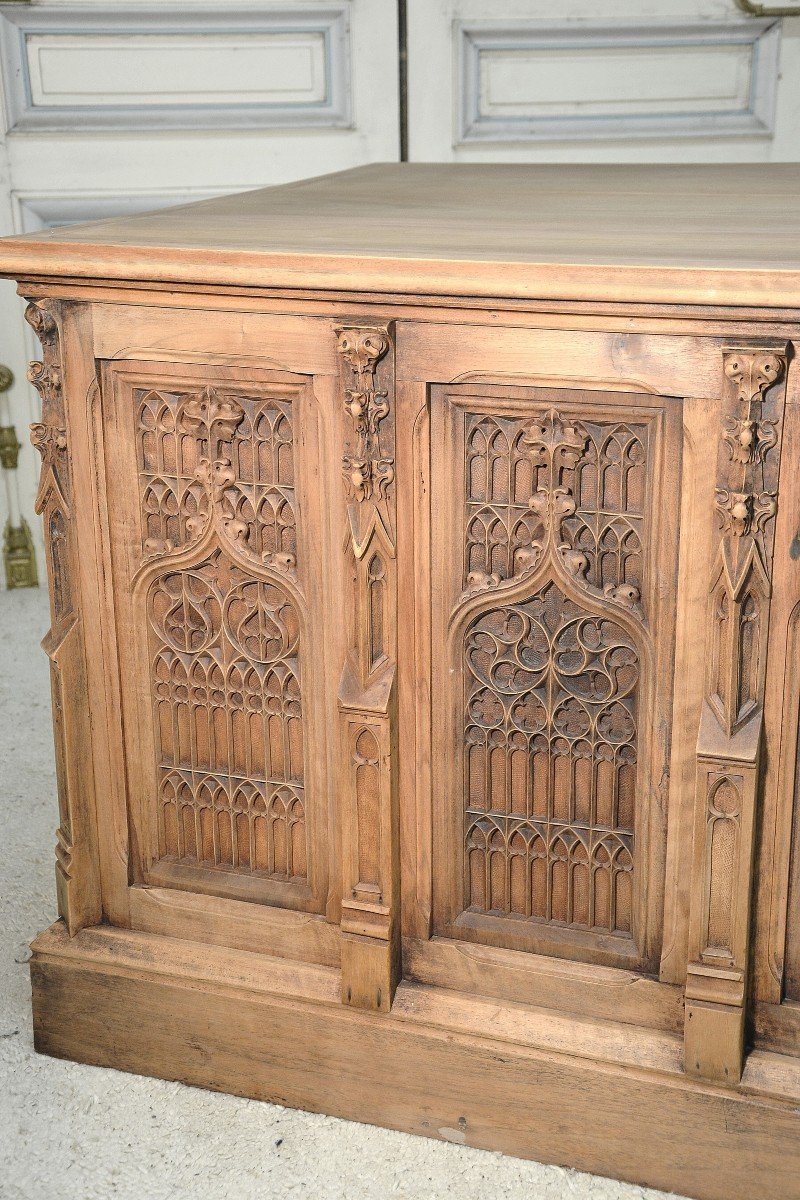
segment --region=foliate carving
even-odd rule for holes
[[[25,318],[31,326],[43,348],[56,347],[58,339],[58,325],[53,315],[48,309],[46,303],[33,301],[26,306]]]
[[[547,554],[558,559],[568,575],[580,580],[588,591],[634,609],[641,598],[645,528],[648,429],[645,425],[580,421],[551,410],[532,420],[469,413],[466,438],[466,484],[465,597],[536,570]]]
[[[743,404],[748,405],[761,400],[766,389],[780,379],[785,365],[785,358],[782,354],[771,352],[761,352],[746,348],[726,350],[723,355],[723,367],[725,376],[735,384],[737,399]]]
[[[395,540],[396,517],[391,339],[388,328],[364,325],[337,328],[337,348],[341,358],[344,420],[344,450],[342,462],[349,527],[348,556],[352,614],[351,637],[339,687],[342,832],[342,991],[344,1003],[386,1011],[390,1006],[399,975],[399,851],[395,746],[396,587]]]
[[[91,811],[93,805],[88,714],[80,698],[86,694],[85,666],[77,579],[75,535],[71,513],[72,493],[62,371],[58,307],[45,301],[28,304],[25,316],[42,344],[43,360],[30,363],[27,377],[41,394],[42,420],[31,425],[31,440],[43,459],[35,508],[42,515],[50,594],[51,628],[43,643],[50,660],[51,683],[60,822],[56,837],[56,879],[60,913],[71,935],[100,919],[100,905]]]
[[[630,937],[636,776],[639,661],[636,645],[622,626],[610,617],[590,614],[551,581],[524,602],[484,611],[466,628],[464,643],[465,689],[465,907],[472,911],[607,930]]]
[[[757,495],[752,493],[732,492],[724,488],[717,488],[715,495],[715,502],[721,529],[726,533],[731,533],[738,538],[744,537],[763,530],[767,521],[774,517],[777,510],[777,499],[775,493],[763,492]]]
[[[26,317],[42,343],[44,361],[29,363],[28,378],[40,393],[42,401],[42,420],[31,425],[31,442],[41,455],[42,462],[35,509],[43,517],[50,589],[53,636],[58,639],[63,636],[75,613],[74,592],[71,576],[72,565],[71,486],[60,355],[60,341],[57,320],[44,303],[32,302],[26,309]]]
[[[746,418],[730,417],[725,420],[723,438],[729,449],[731,460],[737,463],[748,463],[763,462],[766,454],[777,442],[778,437],[776,421],[757,421]]]
[[[28,366],[27,375],[28,380],[37,390],[42,398],[43,402],[54,401],[60,396],[62,384],[61,371],[60,366],[52,365],[39,361],[31,361]]]
[[[198,434],[206,443],[210,442],[214,431],[221,440],[230,441],[238,427],[244,419],[244,410],[238,401],[218,395],[214,389],[208,386],[196,395],[185,397],[180,410],[179,426],[186,431]]]
[[[757,710],[766,649],[765,631],[770,589],[769,575],[774,519],[777,509],[777,484],[780,447],[780,404],[769,386],[781,378],[785,369],[785,352],[739,348],[723,352],[723,375],[732,385],[723,401],[717,484],[714,504],[720,538],[711,569],[709,592],[709,644],[707,699],[727,737],[732,736]]]
[[[164,555],[202,538],[211,523],[241,554],[286,575],[295,577],[297,553],[292,391],[267,397],[224,395],[210,386],[186,395],[168,390],[137,390],[137,435],[143,535],[142,547],[145,557]]]
[[[338,329],[338,351],[348,362],[356,377],[356,390],[348,389],[348,404],[352,405],[358,397],[358,407],[363,410],[363,417],[355,412],[351,411],[354,421],[370,425],[370,408],[376,401],[374,390],[375,369],[378,362],[386,353],[389,348],[389,340],[388,331],[382,327],[360,327]],[[385,398],[386,393],[379,393],[380,401]],[[383,416],[388,410],[388,406],[383,406],[385,410]]]
[[[717,534],[709,582],[706,690],[697,745],[694,866],[692,884],[687,981],[686,1071],[733,1084],[741,1075],[748,936],[761,745],[772,559],[783,401],[772,386],[782,378],[786,367],[786,348],[743,347],[723,352],[723,377],[730,383],[723,396],[715,498]]]
[[[307,879],[308,859],[300,660],[300,619],[297,606],[281,585],[252,577],[219,548],[194,567],[163,573],[151,582],[148,593],[153,714],[158,761],[159,860],[294,882]]]
[[[343,474],[347,496],[359,505],[366,501],[386,501],[389,489],[394,480],[393,427],[384,433],[382,442],[381,425],[390,414],[390,405],[387,391],[376,387],[376,372],[378,364],[388,351],[390,344],[388,331],[380,326],[337,329],[338,352],[348,364],[354,377],[352,387],[345,387],[344,408],[354,433],[348,440],[342,460]]]
[[[464,597],[470,597],[484,591],[498,587],[501,582],[501,576],[496,572],[488,573],[484,571],[476,570],[468,573],[466,579],[466,585],[464,591]]]
[[[51,425],[40,422],[31,425],[31,443],[40,453],[42,460],[42,477],[52,473],[57,480],[61,492],[66,496],[68,489],[66,463],[67,437],[65,427],[58,425]],[[37,511],[41,511],[41,504],[37,500]]]
[[[58,326],[54,316],[43,302],[31,302],[26,309],[25,316],[41,341],[44,357],[42,361],[32,361],[29,365],[27,375],[29,381],[39,392],[42,403],[42,420],[31,425],[31,441],[42,457],[42,467],[35,511],[42,513],[46,507],[51,490],[58,492],[64,509],[69,503],[69,475],[67,459],[67,441],[62,390],[62,375]]]

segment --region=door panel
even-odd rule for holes
[[[446,936],[606,963],[655,966],[662,909],[665,822],[657,798],[669,751],[664,714],[671,706],[675,592],[662,584],[676,575],[677,529],[669,514],[680,484],[679,402],[643,394],[462,384],[432,389],[432,642],[447,649],[433,657],[434,928]]]
[[[558,6],[543,0],[445,0],[433,6],[426,0],[408,0],[408,98],[409,160],[414,161],[532,162],[677,162],[793,161],[796,157],[794,121],[798,95],[800,47],[791,22],[775,21],[774,13],[800,11],[800,7],[754,3],[748,17],[742,0],[710,5],[701,0],[673,0],[668,9],[660,3],[599,3],[595,0],[563,0]]]
[[[319,459],[316,403],[309,378],[280,372],[128,361],[103,364],[102,387],[111,483],[109,495],[125,737],[133,882],[315,912],[324,909],[326,877],[326,755],[324,741],[324,624],[319,586],[322,546],[316,475]]]

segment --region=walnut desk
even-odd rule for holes
[[[793,167],[557,167],[390,165],[168,210],[3,241],[0,271],[17,279],[43,352],[29,370],[44,408],[32,434],[43,460],[39,498],[50,563],[52,689],[61,818],[55,858],[60,921],[35,940],[32,968],[36,1045],[44,1053],[151,1074],[600,1172],[712,1200],[800,1197],[800,814],[796,794],[800,700],[800,169]]]

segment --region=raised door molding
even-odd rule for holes
[[[796,114],[800,87],[800,41],[778,17],[747,17],[729,0],[710,6],[703,0],[673,0],[668,7],[656,0],[619,0],[611,9],[586,0],[466,0],[408,0],[408,149],[410,162],[697,162],[794,161],[796,157]]]
[[[524,142],[552,139],[685,137],[770,135],[773,131],[780,45],[780,22],[766,21],[673,24],[553,23],[538,21],[492,22],[455,22],[454,31],[457,77],[456,142]]]
[[[349,4],[273,8],[270,4],[221,10],[172,5],[159,10],[122,8],[105,4],[84,8],[0,4],[0,41],[9,131],[120,129],[348,127],[352,124]]]

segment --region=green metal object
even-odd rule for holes
[[[18,440],[14,426],[0,426],[0,466],[6,470],[13,470],[17,468],[18,462],[18,455],[21,444]]]
[[[7,522],[4,533],[3,556],[6,578],[7,589],[38,587],[38,579],[34,546],[31,531],[26,521],[22,517],[20,526],[16,527]]]

